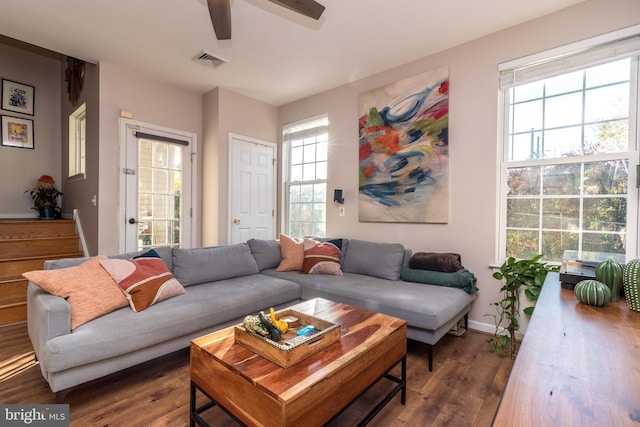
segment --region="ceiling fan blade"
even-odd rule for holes
[[[230,0],[207,0],[209,12],[216,36],[218,40],[229,40],[231,37],[231,23]]]
[[[274,3],[284,7],[308,17],[317,20],[320,18],[325,9],[325,7],[319,3],[313,0],[268,0]]]

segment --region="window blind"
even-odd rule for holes
[[[499,83],[501,89],[563,74],[573,71],[611,61],[640,54],[640,33],[631,36],[595,45],[580,48],[555,55],[545,59],[514,66],[503,65],[499,67],[500,72]]]

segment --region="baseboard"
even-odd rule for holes
[[[0,219],[34,219],[38,217],[38,213],[16,213],[8,214],[0,213]]]
[[[468,325],[469,323],[469,329],[488,334],[493,335],[496,331],[495,325],[491,323],[487,323],[469,320]],[[516,340],[522,340],[524,335],[520,332],[516,332]],[[499,334],[505,333],[504,328],[500,327],[498,331]]]

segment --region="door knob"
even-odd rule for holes
[[[240,220],[236,218],[234,218],[233,221],[233,223],[237,225],[238,224],[240,223]]]
[[[129,218],[128,223],[131,224],[135,224],[137,221],[133,218]]]

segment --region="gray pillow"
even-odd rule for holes
[[[402,270],[405,251],[404,247],[400,244],[396,243],[383,243],[363,241],[361,240],[349,239],[348,247],[344,259],[343,271],[347,273],[355,273],[378,277],[390,280],[399,280]]]
[[[282,259],[279,241],[275,240],[251,239],[247,241],[247,243],[256,262],[260,271],[267,269],[276,268],[280,263]]]
[[[186,249],[173,249],[173,274],[183,286],[187,286],[230,278],[254,274],[259,272],[258,266],[247,244],[242,243],[226,246]]]

